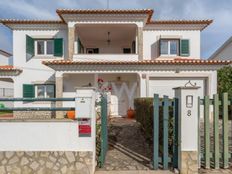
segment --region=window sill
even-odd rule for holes
[[[31,58],[34,59],[53,59],[58,58],[52,55],[52,56],[43,55],[45,56],[35,56]],[[61,58],[63,57],[58,57]]]
[[[168,57],[168,58],[171,57],[171,58],[174,57],[181,57],[178,55],[160,55],[159,57],[163,58]]]

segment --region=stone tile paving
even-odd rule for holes
[[[223,152],[223,134],[222,127],[223,129],[222,124],[222,120],[219,120],[219,143],[220,141],[219,146],[220,152]],[[229,132],[228,136],[229,136],[228,140],[229,146],[229,153],[232,154],[232,121],[230,120],[229,119],[228,128]],[[201,142],[201,152],[204,153],[204,123],[202,119],[200,126],[200,130],[201,140],[200,144]],[[214,137],[213,122],[211,122],[210,125],[210,138],[211,136],[210,141],[211,141],[210,150],[212,152],[214,152]],[[229,166],[232,167],[232,159],[230,160],[229,161]],[[202,157],[201,163],[202,161],[202,165],[204,163],[204,159]],[[213,161],[212,162],[213,164]],[[232,169],[231,170],[232,172]]]
[[[152,153],[151,149],[148,144],[145,140],[141,130],[140,124],[134,120],[123,118],[112,118],[109,122],[109,150],[108,150],[104,167],[105,168],[99,169],[109,171],[115,170],[119,170],[123,171],[128,170],[150,170],[152,166],[151,165]]]
[[[232,168],[228,168],[230,169],[217,169],[219,170],[211,169],[206,169],[208,170],[204,169],[200,169],[199,173],[202,174],[232,174]]]
[[[151,158],[152,160],[152,148],[145,140],[139,123],[134,120],[123,118],[112,118],[109,122],[109,149],[107,154],[104,168],[98,169],[97,174],[103,174],[107,173],[111,174],[118,174],[116,173],[125,174],[122,172],[127,172],[130,174],[130,171],[135,174],[140,174],[139,171],[143,171],[143,172],[148,174],[152,172],[158,172],[156,171],[152,171]],[[207,170],[203,168],[199,170],[199,173],[206,174],[232,174],[232,168],[226,169],[221,169],[217,170],[211,169]],[[201,124],[201,136],[203,136],[203,124]],[[231,123],[229,126],[229,130],[232,130]],[[230,136],[229,142],[232,144],[231,138]],[[166,172],[172,173],[171,171],[161,171]],[[204,142],[202,137],[202,144]],[[221,131],[221,125],[220,128]],[[231,149],[231,144],[230,147]]]
[[[172,172],[168,171],[159,170],[155,171],[150,170],[148,171],[138,170],[136,171],[98,171],[94,173],[97,174],[173,174]]]

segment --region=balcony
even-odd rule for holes
[[[84,61],[137,61],[139,56],[137,50],[138,50],[137,37],[137,26],[133,24],[78,24],[75,26],[75,30],[74,51],[73,60]]]

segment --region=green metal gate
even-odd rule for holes
[[[216,93],[211,100],[209,96],[206,96],[202,99],[198,98],[199,108],[198,106],[199,124],[199,138],[199,145],[198,150],[200,153],[200,162],[201,167],[208,168],[213,168],[217,169],[221,167],[222,168],[227,168],[232,165],[230,162],[232,159],[232,132],[231,128],[232,122],[232,118],[229,119],[229,113],[232,114],[232,100],[228,99],[228,93],[223,93],[221,97]],[[203,112],[203,118],[200,117],[201,113],[201,109]],[[212,112],[212,116],[210,120],[210,118]]]
[[[101,98],[101,103],[100,101],[101,109],[101,128],[100,149],[99,163],[99,167],[102,168],[104,165],[105,161],[105,157],[108,150],[108,137],[107,120],[107,114],[108,116],[107,112],[108,108],[107,110],[107,97],[106,95],[102,95]]]
[[[175,168],[179,168],[180,144],[180,137],[179,116],[178,112],[179,110],[178,103],[178,99],[174,98],[175,99],[171,99],[167,96],[162,97],[164,98],[160,98],[158,94],[154,94],[153,103],[153,164],[154,170],[158,170],[161,165],[164,170],[166,170],[170,167]]]

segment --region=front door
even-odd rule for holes
[[[125,116],[127,114],[128,104],[128,94],[127,96],[126,91],[123,87],[123,83],[126,83],[124,82],[122,83],[115,83],[111,86],[113,86],[112,90],[111,99],[111,115],[116,116]]]

